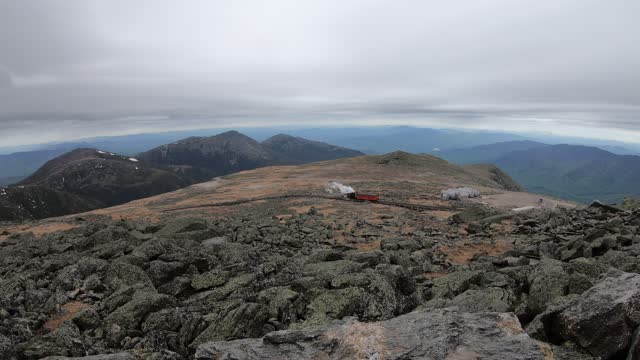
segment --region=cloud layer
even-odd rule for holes
[[[636,29],[640,2],[629,0],[609,2],[587,0],[529,1],[488,0],[474,1],[283,1],[227,1],[24,0],[0,2],[0,145],[115,133],[189,127],[245,125],[343,123],[399,123],[529,131],[552,131],[589,136],[602,136],[633,140],[640,132],[640,32]],[[35,132],[45,124],[53,130],[47,133]]]

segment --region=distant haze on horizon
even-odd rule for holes
[[[89,137],[214,127],[352,125],[406,125],[518,132],[547,132],[558,135],[640,142],[640,33],[637,22],[640,2],[634,0],[604,1],[585,0],[531,1],[488,0],[468,1],[288,1],[228,0],[224,1],[114,0],[0,0],[0,147]]]

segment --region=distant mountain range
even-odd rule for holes
[[[16,182],[34,172],[42,165],[48,161],[73,149],[74,147],[62,146],[58,148],[43,150],[21,152],[4,155],[0,155],[0,185],[4,185]]]
[[[526,141],[511,141],[458,149],[453,149],[445,151],[441,151],[438,155],[446,160],[460,165],[469,164],[494,163],[503,156],[515,151],[524,151],[536,148],[543,147],[548,145],[543,143],[525,140]]]
[[[363,152],[344,147],[284,134],[267,137],[269,130],[254,130],[262,142],[233,130],[211,136],[188,137],[158,146],[136,155],[118,155],[114,152],[84,147],[84,142],[61,144],[54,148],[0,155],[0,187],[15,182],[25,188],[15,187],[0,202],[1,214],[15,214],[16,219],[50,216],[112,205],[173,190],[214,177],[265,166],[298,164],[363,155]],[[499,180],[503,178],[501,169],[527,190],[581,202],[589,202],[595,199],[612,202],[619,202],[625,197],[640,197],[640,157],[631,155],[619,155],[594,147],[574,145],[551,145],[526,139],[512,140],[513,136],[504,133],[472,132],[404,127],[319,129],[314,134],[310,129],[298,130],[297,134],[308,133],[317,139],[330,138],[341,144],[349,144],[372,153],[403,149],[418,152],[428,152],[460,165],[490,163],[500,168],[469,167]],[[136,146],[153,143],[176,134],[155,136],[133,135],[142,142]],[[50,199],[49,204],[56,204],[56,209],[35,209],[33,204],[48,203],[42,199]],[[69,147],[75,145],[84,148],[69,152]],[[114,140],[100,139],[102,143],[119,143]],[[517,184],[504,183],[506,187],[517,189]],[[620,153],[628,149],[611,145]],[[487,140],[511,139],[488,144]],[[136,148],[132,142],[126,142],[130,148]],[[0,215],[0,219],[9,219],[8,215]]]
[[[328,144],[323,142],[308,140],[304,138],[282,134],[278,134],[267,139],[260,144],[272,151],[282,160],[289,164],[299,164],[336,159],[340,158],[360,156],[365,155],[362,152],[343,147]]]
[[[369,154],[381,154],[399,150],[415,153],[427,153],[452,159],[447,153],[456,149],[508,142],[523,142],[557,144],[561,143],[578,144],[598,147],[616,154],[640,154],[640,145],[611,141],[551,136],[553,135],[532,135],[528,136],[496,131],[477,131],[453,129],[437,129],[406,126],[384,126],[370,127],[342,127],[292,128],[279,129],[269,128],[245,128],[242,132],[257,141],[263,141],[284,130],[287,134],[335,145]],[[190,130],[89,138],[74,142],[14,147],[0,147],[0,164],[0,186],[16,182],[34,172],[47,161],[76,148],[94,148],[125,155],[135,155],[166,144],[170,144],[193,136],[208,137],[225,132],[225,129]]]
[[[327,144],[281,134],[260,143],[236,131],[232,131],[210,137],[192,137],[153,149],[133,157],[96,149],[81,148],[69,152],[48,161],[35,172],[15,185],[0,189],[0,220],[21,220],[60,215],[120,204],[133,200],[175,190],[214,177],[271,165],[296,164],[363,155],[360,152]]]
[[[618,155],[593,147],[570,145],[553,145],[524,151],[515,151],[497,160],[495,164],[531,191],[569,199],[586,203],[596,199],[609,202],[620,202],[626,197],[640,197],[640,157],[632,155]]]
[[[172,167],[186,176],[196,181],[203,181],[211,178],[245,170],[274,165],[290,165],[364,155],[361,152],[307,139],[281,134],[272,137],[260,143],[249,137],[236,131],[230,131],[210,137],[192,137],[170,144],[164,145],[140,154],[139,159],[156,166]]]
[[[632,155],[619,155],[594,147],[574,145],[549,145],[527,141],[514,141],[448,151],[441,154],[447,160],[461,164],[476,163],[492,163],[496,165],[529,191],[587,203],[596,199],[609,202],[619,202],[626,197],[640,197],[640,157]]]

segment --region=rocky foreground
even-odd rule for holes
[[[100,360],[133,359],[516,359],[639,359],[640,351],[640,211],[603,207],[580,210],[539,210],[519,215],[503,225],[498,215],[481,222],[484,212],[471,209],[454,218],[459,224],[450,225],[452,232],[468,228],[470,242],[490,245],[506,235],[510,246],[498,255],[477,251],[470,261],[454,262],[441,248],[457,236],[426,227],[383,239],[376,247],[335,241],[345,230],[314,211],[285,219],[254,214],[214,220],[187,218],[157,224],[92,217],[75,219],[78,228],[37,238],[29,234],[13,234],[0,243],[0,359],[29,359],[75,357]]]

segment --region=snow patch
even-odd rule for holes
[[[101,154],[106,154],[106,152],[99,150],[96,151]]]
[[[133,158],[129,158],[129,161],[137,162],[140,160]]]

